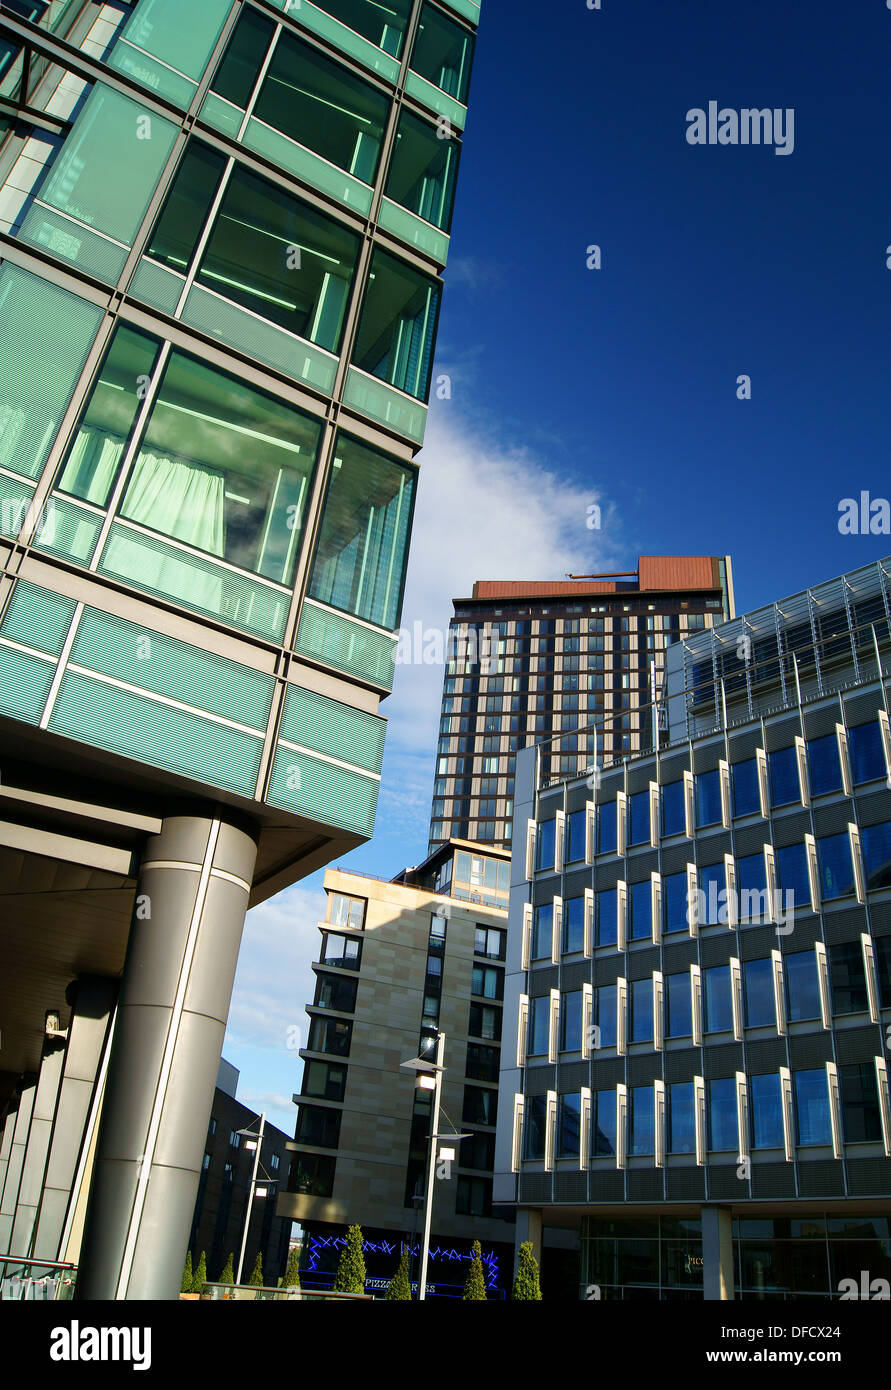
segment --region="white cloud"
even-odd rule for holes
[[[300,1046],[305,1046],[306,1032],[305,1005],[314,995],[314,977],[310,963],[318,958],[320,939],[316,924],[325,917],[326,895],[319,889],[301,888],[298,884],[249,912],[247,918],[226,1032],[226,1045],[288,1053],[291,1060],[299,1063],[291,1029],[300,1028]]]

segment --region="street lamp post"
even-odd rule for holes
[[[437,1045],[431,1113],[431,1125],[428,1156],[428,1167],[425,1203],[424,1224],[418,1292],[418,1300],[425,1300],[425,1295],[432,1217],[432,1211],[438,1137],[440,1104],[445,1040],[445,1033],[440,1030],[437,1037]]]
[[[235,1283],[240,1285],[246,1247],[260,1155],[265,1126],[265,1112],[260,1116],[259,1125],[259,1130],[256,1136],[256,1145],[245,1219]],[[243,1135],[249,1135],[254,1139],[253,1130],[246,1129],[237,1132]]]

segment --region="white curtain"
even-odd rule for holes
[[[83,427],[78,433],[60,482],[61,489],[99,506],[105,506],[124,447],[124,440],[103,430]]]

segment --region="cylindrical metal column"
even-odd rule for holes
[[[149,840],[143,859],[119,1002],[79,1269],[78,1299],[173,1299],[179,1291],[257,847],[249,832],[216,812],[166,817],[159,835]]]
[[[0,1196],[0,1253],[8,1252],[18,1195],[36,1091],[37,1076],[29,1073],[23,1077],[20,1084],[18,1101],[3,1190]]]
[[[43,1187],[65,1057],[66,1037],[48,1036],[44,1041],[42,1057],[9,1246],[9,1252],[27,1257],[31,1252],[32,1238]]]

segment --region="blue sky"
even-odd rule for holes
[[[891,251],[891,113],[887,101],[891,11],[879,0],[852,7],[802,0],[750,0],[744,7],[694,0],[679,5],[603,0],[599,12],[576,0],[549,7],[484,0],[434,372],[450,375],[452,395],[431,408],[403,620],[445,629],[452,605],[480,577],[562,577],[567,571],[634,568],[639,553],[731,554],[739,612],[891,553],[889,536],[839,534],[839,501],[846,496],[888,496]],[[304,1028],[324,897],[317,874],[249,915],[224,1054],[243,1070],[239,1095],[291,1131],[302,1063],[287,1042],[288,1028]],[[385,877],[424,857],[442,672],[430,666],[399,666],[393,697],[382,706],[390,721],[375,838],[342,862]],[[721,107],[794,110],[794,151],[783,157],[768,146],[690,146],[686,113],[714,101]],[[587,530],[587,507],[595,500],[602,508],[602,530]],[[601,270],[586,269],[587,247],[601,247]],[[751,377],[751,400],[736,398],[739,375]]]

